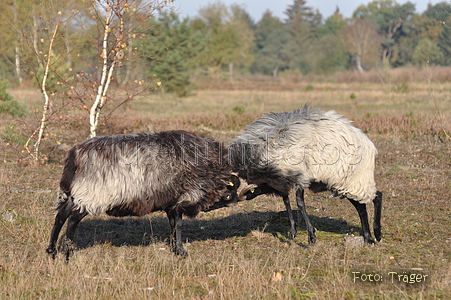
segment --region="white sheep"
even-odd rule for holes
[[[315,229],[310,222],[304,205],[304,189],[309,188],[315,192],[326,190],[331,190],[334,194],[348,199],[356,208],[360,217],[363,237],[366,243],[374,243],[369,228],[366,203],[374,202],[374,233],[377,240],[381,241],[381,225],[382,193],[377,191],[374,179],[374,167],[377,150],[368,137],[359,129],[353,126],[350,121],[333,111],[324,111],[320,109],[313,109],[307,104],[301,109],[297,109],[291,112],[270,113],[250,124],[229,146],[229,158],[235,172],[249,184],[242,193],[249,200],[261,194],[276,194],[282,196],[287,210],[291,226],[290,234],[293,239],[296,235],[296,225],[291,208],[288,195],[290,190],[294,188],[298,206],[307,226],[309,243],[316,243]]]

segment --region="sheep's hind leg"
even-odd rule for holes
[[[311,223],[307,214],[304,199],[304,189],[300,188],[299,188],[297,189],[296,190],[296,199],[298,207],[301,213],[306,225],[308,233],[308,241],[311,245],[312,244],[316,243],[316,237],[315,233],[316,229],[314,227]]]
[[[47,253],[51,255],[54,260],[57,253],[56,246],[56,245],[60,231],[61,231],[62,227],[66,221],[71,212],[73,208],[73,203],[71,198],[70,198],[65,202],[64,202],[58,207],[58,211],[56,216],[55,219],[54,225],[51,233],[49,246],[46,250]]]
[[[295,238],[297,233],[296,230],[296,224],[291,207],[290,202],[288,195],[284,195],[283,198],[284,203],[286,208],[290,223],[290,238],[293,239]]]
[[[181,231],[182,223],[182,213],[177,211],[176,209],[168,209],[166,211],[169,221],[171,229],[170,241],[170,245],[171,251],[175,253],[177,255],[183,257],[187,257],[188,253],[184,250],[182,243]]]
[[[75,231],[77,227],[80,222],[87,214],[86,212],[80,212],[80,210],[72,210],[68,218],[68,223],[64,239],[61,246],[64,252],[66,257],[66,261],[68,261],[70,256],[73,252],[75,247],[73,242],[74,234],[75,236]]]
[[[374,219],[373,228],[376,240],[380,241],[382,237],[381,228],[381,223],[382,203],[382,193],[378,191],[377,190],[376,195],[377,196],[373,199],[374,209]]]
[[[357,201],[351,199],[347,199],[354,205],[359,215],[361,223],[362,234],[364,238],[364,242],[368,244],[373,244],[375,243],[373,239],[372,238],[371,233],[369,227],[368,216],[366,208],[366,204],[362,204]]]

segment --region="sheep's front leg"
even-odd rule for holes
[[[316,230],[311,223],[307,214],[304,199],[304,189],[300,188],[299,188],[297,189],[296,190],[296,199],[298,207],[301,213],[306,225],[308,233],[308,241],[311,245],[312,244],[316,243],[316,237],[315,232]]]
[[[290,201],[288,195],[284,195],[283,198],[284,203],[286,208],[290,223],[290,235],[291,239],[293,239],[295,238],[297,233],[296,230],[296,222],[294,218],[290,203]]]
[[[374,219],[373,228],[375,236],[377,241],[380,241],[382,236],[381,231],[381,223],[382,203],[382,193],[378,191],[377,190],[376,195],[377,196],[373,199],[374,209]]]
[[[373,239],[372,238],[371,233],[369,227],[368,216],[366,208],[366,204],[362,204],[357,201],[350,199],[348,199],[354,206],[358,212],[360,218],[362,231],[362,234],[364,238],[364,242],[368,244],[373,244],[375,243]]]
[[[171,251],[178,255],[182,257],[187,257],[188,253],[184,250],[182,243],[181,231],[182,223],[182,213],[177,211],[176,209],[168,209],[166,211],[169,221],[171,229],[170,242]]]

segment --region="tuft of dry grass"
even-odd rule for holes
[[[198,90],[195,95],[184,99],[166,99],[154,96],[143,97],[108,120],[101,128],[103,134],[133,133],[152,130],[185,129],[227,142],[248,124],[265,112],[289,110],[311,101],[314,107],[334,109],[351,119],[371,137],[379,151],[376,166],[376,181],[379,189],[384,193],[382,222],[384,239],[375,245],[349,247],[344,241],[347,235],[360,235],[360,222],[356,211],[347,201],[329,197],[327,193],[306,193],[307,210],[318,232],[316,245],[307,245],[307,234],[302,219],[295,241],[288,240],[289,224],[282,200],[276,197],[262,197],[238,205],[201,214],[195,220],[184,220],[183,236],[186,248],[190,255],[187,259],[180,259],[169,252],[168,242],[169,226],[164,213],[158,212],[142,218],[128,218],[88,217],[81,222],[75,238],[78,249],[67,265],[61,255],[53,262],[45,252],[55,214],[53,207],[65,152],[63,148],[86,138],[88,130],[83,118],[62,118],[58,124],[50,123],[43,149],[44,159],[37,165],[29,160],[20,143],[31,129],[34,116],[23,119],[1,118],[0,123],[0,217],[12,212],[15,217],[12,221],[0,219],[0,299],[112,299],[201,299],[448,299],[451,295],[451,207],[449,203],[449,191],[451,187],[451,155],[449,90],[440,82],[409,82],[407,92],[395,91],[377,83],[323,83],[313,83],[313,90],[306,91],[303,84],[292,90],[265,91],[263,87],[251,90]],[[382,281],[369,281],[377,275]],[[418,278],[419,282],[409,282],[410,278]]]

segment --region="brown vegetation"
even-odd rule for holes
[[[448,67],[433,66],[429,67],[411,67],[391,69],[376,69],[363,73],[352,71],[337,72],[337,73],[325,75],[317,75],[313,74],[307,75],[303,75],[299,72],[292,72],[288,71],[281,74],[275,81],[272,77],[260,75],[242,75],[235,81],[220,81],[212,79],[203,80],[198,85],[198,89],[244,90],[266,90],[273,91],[296,90],[309,84],[322,83],[340,83],[361,84],[366,83],[381,84],[385,85],[389,84],[398,85],[405,83],[415,82],[418,83],[439,82],[443,83],[451,81],[451,73]]]
[[[35,165],[22,148],[36,120],[32,110],[39,103],[29,91],[10,91],[14,96],[29,107],[30,114],[27,118],[15,119],[5,116],[0,121],[0,215],[5,219],[0,221],[0,298],[5,299],[108,299],[112,298],[129,299],[145,298],[168,299],[412,299],[448,299],[451,295],[451,206],[448,201],[451,185],[451,112],[449,98],[451,92],[447,84],[437,80],[428,80],[417,74],[397,74],[395,69],[390,75],[391,82],[345,81],[346,74],[338,74],[336,84],[329,80],[288,83],[292,88],[266,91],[268,82],[253,83],[253,89],[228,90],[223,82],[220,91],[202,88],[190,97],[181,99],[167,95],[143,97],[117,112],[100,127],[100,134],[111,134],[183,129],[214,137],[227,142],[249,123],[267,111],[290,110],[310,101],[314,107],[334,109],[351,119],[371,137],[379,151],[376,164],[376,181],[379,189],[384,193],[382,242],[372,246],[361,246],[343,241],[347,233],[359,235],[359,218],[347,201],[329,197],[328,193],[306,194],[307,210],[318,232],[318,243],[312,246],[307,246],[307,235],[302,223],[295,241],[287,239],[289,227],[283,203],[279,198],[262,197],[228,208],[200,214],[198,219],[184,221],[184,238],[191,257],[181,260],[168,251],[167,237],[169,228],[164,214],[156,213],[143,218],[125,218],[89,217],[81,223],[75,239],[79,249],[67,265],[61,255],[53,262],[45,252],[54,216],[53,206],[66,148],[88,137],[89,129],[86,118],[72,110],[51,119],[43,143],[41,163]],[[362,274],[381,275],[383,282],[362,282]],[[411,274],[422,275],[418,283],[403,282]],[[446,76],[440,69],[432,78]],[[417,80],[393,79],[414,76]],[[314,89],[304,89],[310,83]]]

